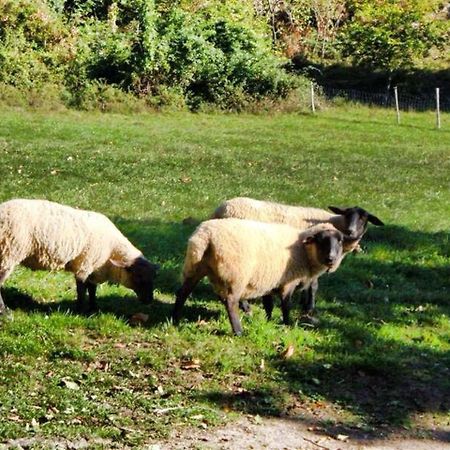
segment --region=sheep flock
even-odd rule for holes
[[[360,207],[344,208],[329,206],[330,212],[323,209],[286,205],[237,196],[220,204],[208,220],[201,222],[188,241],[183,270],[181,286],[176,293],[172,317],[175,324],[181,319],[183,305],[201,279],[207,277],[216,293],[225,306],[233,332],[238,336],[243,332],[238,309],[250,310],[248,300],[261,298],[268,319],[271,318],[275,295],[280,297],[283,322],[288,325],[291,300],[296,292],[302,292],[301,306],[304,318],[314,322],[315,299],[319,276],[336,271],[347,254],[357,250],[370,222],[377,226],[384,225],[380,219]],[[106,216],[97,212],[81,210],[45,200],[13,199],[0,204],[0,289],[18,264],[34,270],[63,270],[73,273],[75,279],[78,309],[83,311],[88,296],[88,311],[97,310],[96,289],[98,284],[105,282],[120,284],[134,291],[141,302],[151,303],[158,266],[147,259]],[[9,311],[0,293],[0,315]]]

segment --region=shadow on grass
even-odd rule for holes
[[[309,399],[323,399],[350,411],[370,427],[388,432],[403,427],[408,427],[415,417],[424,413],[448,414],[450,410],[450,354],[448,347],[450,336],[446,333],[450,311],[450,256],[449,235],[443,232],[433,233],[414,232],[398,226],[389,226],[384,229],[372,229],[363,243],[369,248],[364,255],[349,255],[338,272],[321,279],[318,307],[321,323],[317,332],[321,338],[313,345],[314,359],[306,358],[301,354],[288,360],[274,355],[269,362],[277,373],[276,387],[233,393],[215,391],[200,395],[204,398],[225,407],[263,416],[286,415],[295,417],[295,408],[289,412],[294,397],[301,406],[303,394]],[[442,430],[434,438],[450,442],[449,432]],[[288,402],[285,397],[287,391],[291,395]]]

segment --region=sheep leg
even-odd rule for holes
[[[77,300],[77,307],[78,311],[82,311],[83,305],[85,303],[87,287],[87,283],[84,282],[78,279],[76,279]]]
[[[89,300],[89,310],[92,311],[98,311],[98,306],[96,302],[96,293],[97,285],[93,283],[87,282],[86,283]]]
[[[3,299],[1,295],[1,292],[0,294],[0,314],[3,314],[5,312],[6,308],[5,304],[4,303]]]
[[[238,313],[238,309],[237,307],[239,302],[235,295],[229,294],[224,301],[225,306],[227,310],[228,315],[234,334],[238,336],[242,335],[243,330],[240,321]]]
[[[295,282],[286,285],[282,288],[280,292],[281,300],[281,306],[283,321],[284,324],[287,325],[290,323],[289,315],[290,311],[290,306],[292,295],[297,285]]]
[[[290,311],[290,305],[291,295],[286,295],[281,297],[281,308],[282,312],[283,322],[285,325],[289,325],[290,321],[289,315]]]
[[[1,288],[6,279],[11,272],[11,270],[2,270],[0,273],[0,288]],[[0,293],[0,314],[3,314],[6,310],[6,306],[3,300],[1,292]]]
[[[316,279],[311,282],[311,283],[309,287],[304,291],[304,295],[302,297],[301,306],[304,314],[308,314],[312,313],[315,308],[315,298],[318,288],[318,280]]]
[[[11,273],[13,269],[8,269],[10,270],[6,270],[0,271],[0,288],[1,288],[4,282]],[[4,313],[7,309],[0,292],[0,315]]]
[[[240,300],[239,303],[239,308],[244,312],[247,314],[251,313],[251,309],[250,305],[247,300]]]
[[[262,297],[264,310],[265,310],[267,320],[271,320],[273,311],[274,303],[272,295],[266,295]]]
[[[187,298],[191,293],[202,277],[203,276],[194,276],[192,277],[187,277],[184,281],[182,286],[178,290],[176,294],[176,299],[174,308],[172,314],[172,321],[176,324],[180,321],[181,311],[185,303]]]

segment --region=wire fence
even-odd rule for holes
[[[333,100],[341,98],[350,101],[360,103],[371,106],[376,106],[390,108],[396,108],[395,93],[395,88],[390,89],[388,92],[368,92],[352,89],[338,89],[333,87],[323,86],[317,86],[319,92],[329,100]],[[403,111],[431,111],[436,110],[436,92],[435,90],[419,95],[413,95],[402,92],[401,88],[397,88],[398,98],[398,108]],[[450,112],[450,96],[445,96],[443,90],[440,90],[440,111],[445,112]]]
[[[436,115],[436,127],[441,129],[441,112],[450,112],[450,93],[448,90],[444,91],[439,88],[419,95],[412,95],[407,93],[403,93],[400,88],[394,87],[388,91],[380,92],[371,92],[352,89],[343,89],[322,85],[318,85],[311,81],[310,98],[311,109],[314,114],[317,106],[319,106],[320,99],[325,99],[334,103],[342,101],[346,102],[350,102],[396,110],[397,116],[397,121],[400,125],[401,119],[400,111],[434,111]]]

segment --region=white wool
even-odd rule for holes
[[[74,273],[76,278],[84,282],[90,274],[93,282],[113,281],[127,285],[128,281],[125,271],[111,264],[110,258],[124,265],[128,265],[142,254],[115,226],[107,217],[99,213],[76,209],[49,201],[41,200],[15,199],[0,204],[0,272],[10,272],[16,265],[21,264],[35,270],[39,269],[54,270],[64,269]]]
[[[303,232],[289,225],[259,222],[232,218],[223,220],[211,220],[201,223],[189,240],[183,273],[185,278],[194,277],[200,273],[208,276],[217,294],[224,299],[231,291],[237,298],[246,299],[258,297],[276,290],[290,289],[300,284],[305,288],[329,268],[318,263],[315,252],[315,245],[306,246],[303,242],[306,238],[324,230],[336,230],[331,224],[317,225]]]
[[[265,222],[285,223],[299,229],[305,229],[317,224],[326,222],[333,223],[338,229],[341,221],[340,216],[332,214],[327,211],[317,208],[292,206],[271,202],[258,200],[245,197],[237,197],[224,202],[214,211],[213,218],[234,218],[255,220]]]

